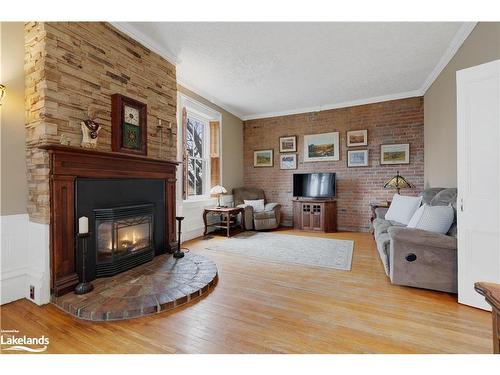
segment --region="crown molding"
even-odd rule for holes
[[[452,40],[450,44],[437,64],[424,82],[420,90],[423,96],[429,88],[448,64],[470,34],[477,24],[477,22],[465,22],[459,29]]]
[[[141,44],[145,47],[158,54],[169,62],[174,65],[178,65],[180,61],[173,53],[166,48],[162,46],[151,38],[142,32],[138,30],[129,22],[109,22],[112,26]]]
[[[211,103],[217,106],[241,120],[244,120],[243,115],[236,110],[230,106],[220,101],[208,93],[198,89],[185,82],[182,77],[177,76],[177,85],[182,87],[198,95],[206,100]]]
[[[189,84],[181,77],[177,76],[177,83],[182,86],[244,121],[273,117],[299,114],[361,105],[413,97],[423,96],[428,89],[450,61],[478,23],[476,22],[465,22],[459,29],[441,58],[424,82],[421,88],[416,90],[387,95],[360,99],[356,100],[310,107],[305,107],[283,111],[264,113],[259,113],[248,115],[244,115],[238,111],[209,94]],[[129,22],[110,22],[111,25],[151,50],[155,52],[173,64],[177,65],[181,62],[172,52],[165,48],[148,36],[138,30]]]
[[[336,109],[375,103],[422,96],[421,90],[414,90],[395,94],[373,97],[349,101],[312,107],[305,107],[298,109],[283,111],[260,114],[255,114],[241,117],[245,121],[251,120],[274,117],[292,115],[323,111],[326,110]]]

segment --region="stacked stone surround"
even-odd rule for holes
[[[251,120],[244,122],[244,178],[245,186],[263,188],[268,201],[282,204],[284,224],[292,225],[292,174],[299,172],[335,172],[337,176],[337,199],[338,211],[337,216],[339,230],[365,231],[369,229],[371,213],[370,203],[381,203],[390,200],[395,191],[383,190],[383,183],[398,172],[415,185],[415,189],[402,191],[406,195],[417,195],[424,189],[424,109],[422,96],[359,106],[293,115]],[[340,138],[340,161],[304,163],[303,153],[304,135],[331,132],[338,131]],[[410,143],[410,164],[402,165],[380,165],[380,144]],[[279,136],[297,136],[298,150],[298,170],[280,170],[279,161]],[[253,168],[253,150],[274,149],[274,168]],[[362,150],[369,149],[369,167],[347,168],[347,150]],[[368,129],[368,146],[346,148],[346,131]]]
[[[79,147],[82,139],[80,122],[87,118],[88,111],[95,111],[99,114],[96,120],[101,126],[97,149],[111,152],[111,95],[117,93],[133,98],[147,104],[148,157],[166,160],[176,160],[176,75],[175,66],[106,23],[92,22],[30,22],[25,25],[25,101],[26,109],[28,190],[28,212],[32,221],[43,223],[49,223],[49,168],[47,152],[37,149],[39,145],[59,143],[62,136],[71,142],[71,146]],[[162,123],[161,130],[157,128],[160,118]]]

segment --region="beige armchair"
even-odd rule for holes
[[[262,189],[254,188],[246,188],[242,187],[233,189],[233,195],[235,206],[244,208],[245,220],[245,229],[250,230],[260,230],[273,229],[279,227],[281,216],[281,206],[277,203],[266,203],[264,192]],[[264,211],[254,212],[253,207],[249,205],[244,204],[244,200],[257,200],[259,199],[264,199],[265,204]]]

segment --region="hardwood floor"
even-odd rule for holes
[[[196,239],[184,245],[214,260],[219,267],[219,283],[213,292],[201,300],[174,311],[127,321],[96,323],[78,320],[51,305],[40,307],[24,299],[1,307],[1,329],[19,329],[19,335],[37,336],[46,335],[50,340],[48,353],[491,353],[491,315],[487,312],[458,304],[456,295],[391,285],[377,256],[374,241],[369,233],[336,233],[332,234],[307,234],[355,241],[352,270],[346,271],[279,264],[222,252],[204,250],[208,243],[226,240],[220,236],[207,241]],[[291,235],[306,235],[292,230],[281,230]]]

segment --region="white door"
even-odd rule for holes
[[[474,282],[485,281],[500,283],[500,243],[499,239],[500,191],[500,60],[492,62],[462,70],[457,72],[457,113],[458,199],[457,203],[458,237],[458,299],[460,303],[491,310],[485,299],[474,290]]]

